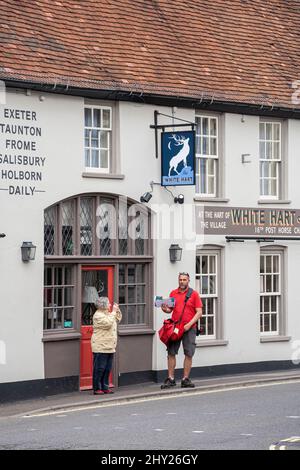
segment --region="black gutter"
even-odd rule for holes
[[[252,104],[248,103],[224,101],[211,98],[207,98],[199,99],[194,97],[172,96],[136,91],[97,89],[76,87],[67,85],[47,84],[11,79],[4,79],[5,83],[8,88],[19,88],[32,90],[41,92],[84,97],[85,98],[101,99],[119,101],[125,101],[162,106],[172,107],[172,106],[197,109],[206,109],[210,111],[235,113],[249,115],[271,116],[275,117],[286,118],[300,119],[300,108],[289,108],[259,104]]]

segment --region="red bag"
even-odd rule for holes
[[[159,335],[160,339],[163,343],[167,345],[171,341],[176,341],[180,339],[183,336],[184,332],[184,326],[183,324],[179,324],[171,319],[166,319],[168,320],[165,320],[162,327],[159,331]]]
[[[180,340],[184,333],[184,325],[181,321],[185,308],[187,302],[193,293],[193,289],[189,288],[185,298],[183,310],[179,319],[177,322],[171,319],[164,320],[163,326],[158,332],[160,339],[163,343],[167,345],[171,341],[175,341]]]

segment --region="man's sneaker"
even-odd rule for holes
[[[192,381],[188,378],[183,378],[185,379],[182,379],[181,383],[181,387],[184,388],[194,388],[195,386],[195,384],[191,382]]]
[[[174,386],[176,386],[176,382],[175,380],[168,377],[164,382],[165,383],[161,385],[161,389],[166,389],[170,388]]]

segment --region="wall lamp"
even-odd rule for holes
[[[169,249],[169,253],[170,261],[173,262],[180,261],[182,256],[182,248],[177,244],[171,244]]]
[[[31,242],[23,242],[22,247],[21,245],[22,261],[25,262],[31,261],[35,259],[36,250],[36,246]]]
[[[144,203],[148,203],[152,197],[153,187],[154,185],[158,185],[161,186],[161,184],[153,181],[150,182],[151,190],[150,192],[145,192],[140,198],[140,202]],[[174,196],[174,195],[169,189],[164,186],[162,187],[171,194],[174,200],[174,203],[184,204],[184,195],[182,194],[177,195],[179,196]]]

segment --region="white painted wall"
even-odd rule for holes
[[[117,146],[120,150],[120,173],[126,175],[124,180],[97,179],[83,178],[83,98],[46,94],[44,101],[40,101],[40,92],[27,96],[20,91],[8,93],[7,104],[0,106],[0,122],[3,122],[3,107],[33,110],[37,112],[38,120],[36,124],[42,127],[43,136],[38,142],[37,155],[47,157],[42,180],[38,187],[46,192],[24,197],[8,195],[6,191],[0,191],[0,232],[6,233],[6,238],[0,240],[0,342],[6,346],[6,364],[0,363],[0,382],[8,382],[44,378],[42,337],[43,319],[43,212],[46,207],[67,197],[86,192],[105,192],[118,193],[137,200],[146,191],[150,190],[150,180],[160,182],[160,159],[155,159],[154,132],[149,126],[153,121],[153,110],[158,109],[165,114],[171,114],[170,108],[123,102],[119,103],[119,134]],[[253,241],[240,244],[225,244],[224,339],[230,341],[227,346],[197,348],[193,365],[200,366],[273,360],[289,360],[292,353],[291,343],[279,343],[261,344],[259,338],[259,245]],[[225,197],[230,199],[228,206],[256,207],[259,193],[258,138],[259,117],[246,115],[243,123],[240,115],[225,114]],[[154,290],[156,294],[167,295],[177,284],[178,271],[188,271],[194,280],[196,242],[193,238],[193,229],[186,220],[176,236],[160,238],[154,242],[155,252],[155,269]],[[300,243],[288,241],[288,334],[292,336],[292,340],[300,339],[299,294],[297,273],[300,259]],[[300,208],[300,191],[296,176],[300,171],[300,121],[289,120],[289,196],[292,208]],[[155,186],[150,205],[155,212],[162,203],[165,207],[164,219],[174,211],[175,220],[179,220],[183,206],[174,205],[171,195],[159,186]],[[166,355],[164,346],[155,334],[153,345],[153,359],[154,369],[158,370],[166,368]],[[31,241],[37,245],[36,261],[26,264],[22,263],[20,248],[23,241]],[[169,261],[169,247],[171,243],[179,243],[184,249],[182,261],[173,265]],[[194,187],[173,188],[175,194],[184,193],[186,206],[193,203]],[[177,109],[177,117],[193,121],[194,110]],[[156,308],[154,315],[154,328],[159,328],[165,315]],[[208,236],[205,243],[224,244],[224,236]],[[241,153],[250,153],[251,164],[241,164]],[[5,145],[3,134],[0,139],[0,154]],[[178,365],[182,366],[182,352],[178,359]],[[5,182],[0,179],[0,187],[5,187]]]

